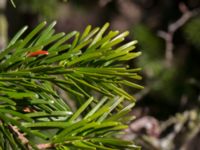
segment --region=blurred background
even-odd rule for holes
[[[132,62],[129,62],[130,66],[138,66],[144,68],[141,73],[144,78],[140,83],[146,87],[140,92],[131,91],[138,101],[136,106],[130,115],[135,115],[136,119],[130,123],[130,128],[125,131],[126,133],[123,138],[135,141],[137,144],[142,146],[144,150],[200,150],[200,107],[200,14],[200,0],[105,0],[14,0],[16,7],[15,9],[9,0],[0,0],[0,48],[4,47],[9,39],[21,28],[25,25],[28,25],[30,30],[41,21],[46,20],[49,22],[57,20],[56,32],[62,31],[67,32],[74,30],[83,31],[86,26],[90,24],[93,26],[101,26],[107,22],[111,24],[111,29],[122,31],[129,30],[130,34],[129,39],[136,39],[139,43],[137,49],[142,51],[143,55]]]

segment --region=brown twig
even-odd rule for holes
[[[15,134],[16,134],[19,139],[22,143],[23,144],[27,146],[27,150],[28,149],[32,150],[32,146],[29,144],[29,140],[26,138],[24,134],[20,132],[18,128],[15,126],[9,125],[9,127],[14,133]]]
[[[166,44],[165,53],[165,58],[166,66],[169,67],[172,65],[173,59],[173,52],[174,46],[173,41],[174,33],[181,27],[191,18],[195,16],[200,13],[199,9],[197,9],[190,11],[187,6],[183,3],[180,3],[179,6],[180,11],[183,13],[181,17],[176,21],[168,26],[168,30],[166,31],[159,31],[158,34],[160,37],[164,39]]]
[[[32,149],[30,145],[28,144],[29,142],[29,140],[25,137],[23,133],[20,133],[19,129],[15,126],[10,126],[12,125],[9,126],[11,130],[15,133],[24,145],[26,145],[31,149]],[[42,150],[55,147],[55,145],[50,143],[46,143],[42,144],[38,144],[37,147],[37,148]]]
[[[11,128],[11,129],[18,137],[22,142],[24,145],[28,144],[29,141],[28,140],[24,135],[24,134],[19,132],[19,129],[15,126],[10,125],[9,127]]]
[[[47,143],[43,144],[39,144],[38,143],[37,148],[42,150],[55,147],[55,145],[50,143]]]

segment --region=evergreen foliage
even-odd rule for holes
[[[124,40],[128,32],[119,33],[118,31],[111,31],[105,33],[110,24],[106,23],[102,28],[88,26],[82,34],[76,31],[71,32],[67,34],[63,33],[55,33],[54,27],[56,23],[54,22],[46,27],[46,22],[42,22],[32,31],[28,35],[24,37],[27,26],[23,28],[13,37],[8,45],[0,54],[0,149],[4,150],[35,149],[56,149],[60,150],[75,149],[99,149],[103,150],[126,149],[132,149],[137,150],[141,148],[131,142],[120,139],[119,136],[124,129],[127,128],[127,124],[134,116],[126,116],[131,110],[135,103],[135,98],[124,90],[125,86],[141,89],[143,87],[131,81],[142,79],[138,74],[139,68],[132,69],[125,63],[139,56],[142,52],[135,52],[131,51],[135,48],[136,41],[131,41],[124,44]]]

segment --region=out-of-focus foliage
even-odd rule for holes
[[[4,15],[0,14],[0,49],[4,48],[7,43],[7,37],[8,39],[7,34],[8,26],[6,18]]]
[[[162,40],[155,35],[147,26],[140,24],[139,25],[135,25],[133,31],[133,35],[139,42],[140,47],[141,45],[142,52],[143,54],[139,60],[138,64],[144,68],[144,70],[148,76],[148,77],[153,78],[157,78],[163,70],[162,67],[163,67],[162,63],[163,57],[163,50],[164,48],[162,44]]]
[[[147,26],[142,24],[139,24],[134,26],[133,31],[133,35],[139,42],[140,47],[143,54],[139,59],[138,64],[139,66],[143,67],[143,71],[145,74],[147,79],[146,82],[147,87],[151,89],[153,94],[154,92],[159,94],[157,95],[158,97],[163,96],[163,101],[168,101],[169,103],[176,104],[175,99],[178,97],[175,97],[176,89],[176,85],[170,88],[166,88],[166,87],[170,87],[174,82],[175,79],[176,81],[176,65],[171,68],[166,68],[164,60],[165,55],[164,57],[165,50],[164,41],[159,37]]]
[[[150,61],[153,59],[163,59],[164,53],[164,45],[163,40],[161,40],[155,33],[154,34],[148,26],[141,24],[137,24],[139,25],[134,25],[133,34],[133,35],[139,42],[144,53],[144,54],[148,56]]]
[[[200,40],[199,36],[200,32],[200,17],[197,17],[193,19],[186,24],[184,28],[185,36],[188,41],[192,44],[199,49],[200,49]]]
[[[5,10],[6,4],[6,0],[1,0],[0,3],[0,51],[6,46],[8,37],[7,33],[8,31],[8,26],[7,19],[4,13],[3,12],[4,8]]]
[[[58,5],[59,7],[59,0],[16,0],[14,1],[16,6],[18,6],[15,8],[22,12],[37,14],[41,16],[46,18],[47,19],[52,19],[56,17],[56,13],[59,8]]]
[[[143,135],[135,138],[138,144],[143,145],[143,150],[199,150],[200,126],[199,127],[200,119],[199,114],[200,114],[198,109],[194,109],[192,110],[188,110],[184,112],[180,113],[178,113],[174,116],[163,122],[162,123],[160,127],[160,132],[162,133],[160,137],[160,138],[155,137],[147,135]]]

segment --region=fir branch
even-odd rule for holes
[[[142,89],[144,87],[129,81],[142,79],[138,74],[139,69],[132,69],[126,66],[126,62],[140,55],[140,52],[133,52],[135,47],[136,41],[132,41],[123,45],[122,43],[129,32],[120,33],[117,31],[111,31],[107,34],[105,34],[109,24],[105,24],[102,28],[97,28],[93,29],[89,25],[85,30],[82,35],[78,32],[74,31],[68,34],[62,33],[54,34],[55,21],[45,28],[47,22],[42,22],[22,40],[21,37],[28,27],[26,27],[19,31],[10,42],[5,50],[0,53],[0,101],[1,105],[0,110],[0,118],[2,130],[0,133],[11,146],[16,144],[16,149],[24,149],[24,142],[28,143],[28,147],[32,149],[44,149],[53,148],[60,149],[64,148],[95,149],[117,149],[115,148],[140,149],[134,143],[121,140],[115,137],[116,133],[127,127],[123,118],[131,109],[134,105],[135,101],[134,97],[121,87],[126,86],[138,89]],[[16,137],[11,133],[5,129],[7,122],[11,128],[16,135]],[[124,100],[129,105],[124,108]],[[74,104],[75,108],[70,107],[72,101]],[[67,97],[59,93],[64,92]],[[6,145],[0,145],[2,148]]]

